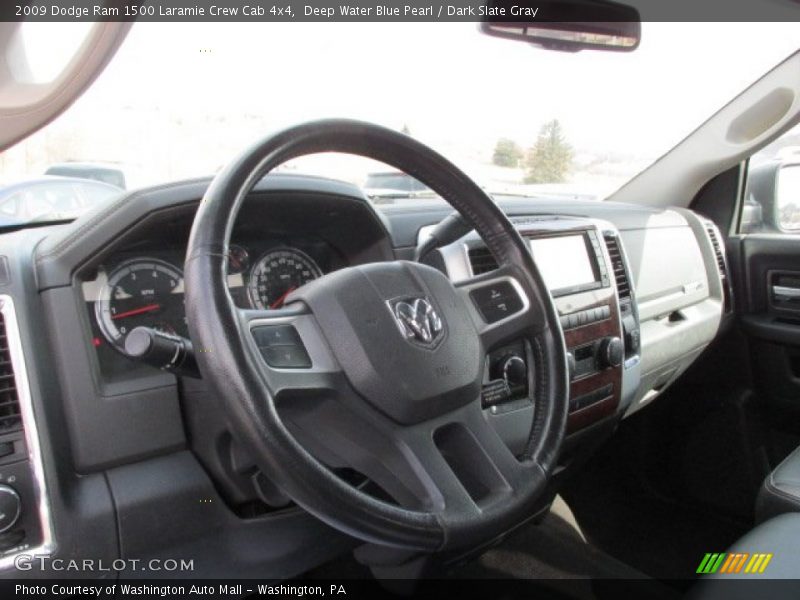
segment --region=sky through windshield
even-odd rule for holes
[[[181,24],[141,23],[134,26],[123,47],[99,80],[73,107],[48,127],[0,156],[0,176],[5,180],[41,175],[52,163],[68,161],[117,162],[125,167],[134,186],[214,173],[241,148],[272,130],[306,120],[327,117],[353,117],[405,130],[449,157],[490,190],[520,192],[562,188],[604,196],[652,162],[757,77],[798,48],[793,24],[644,23],[641,47],[632,53],[583,52],[576,54],[552,52],[481,35],[473,23],[295,23]],[[546,123],[558,120],[561,141],[569,148],[569,165],[560,181],[530,181],[527,157]],[[323,156],[304,159],[286,168],[341,178],[361,184],[379,165],[349,158]],[[515,165],[498,167],[495,151],[500,139],[508,140],[523,153]],[[52,49],[71,24],[49,25],[47,39]]]

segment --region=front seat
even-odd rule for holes
[[[729,549],[727,554],[737,553],[749,555],[740,561],[745,566],[732,573],[721,573],[719,569],[712,575],[700,575],[701,581],[693,590],[689,597],[696,600],[774,599],[786,600],[800,598],[800,534],[800,513],[791,512],[780,515],[762,523],[741,538]],[[754,554],[772,554],[763,572],[745,572]]]
[[[785,458],[765,479],[760,490],[756,503],[756,522],[761,522],[780,514],[788,512],[800,512],[800,447]]]

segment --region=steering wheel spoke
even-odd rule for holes
[[[530,491],[544,483],[544,474],[535,461],[518,459],[487,420],[477,400],[439,419],[402,429],[398,439],[403,442],[402,447],[406,464],[418,473],[423,473],[430,486],[428,499],[434,505],[425,507],[435,513],[450,535],[467,535],[461,529],[469,530],[472,522],[478,530],[483,519],[492,514],[511,516],[509,509],[519,497],[531,496]]]
[[[512,266],[502,266],[497,270],[458,282],[456,285],[471,313],[484,347],[488,351],[521,337],[530,337],[540,332],[545,324],[542,317],[534,311],[530,298],[531,294],[526,288],[524,281],[518,274],[518,270]]]
[[[404,508],[437,514],[443,522],[479,515],[508,499],[530,477],[530,469],[516,458],[474,404],[447,417],[410,426],[401,426],[381,415],[364,411],[363,402],[344,384],[335,391],[315,395],[313,401],[294,401],[281,403],[280,410],[285,423],[300,442],[330,467],[347,467],[368,478],[368,484],[378,496],[387,496]]]
[[[314,316],[303,303],[295,303],[282,309],[268,310],[239,309],[238,314],[242,328],[246,333],[246,343],[250,344],[254,355],[260,357],[256,361],[262,372],[272,395],[277,399],[284,395],[307,396],[329,393],[341,385],[343,373],[330,349]]]
[[[477,510],[466,491],[434,443],[429,424],[406,427],[400,426],[383,416],[364,410],[363,401],[352,391],[341,385],[335,392],[317,396],[311,401],[285,402],[280,405],[280,411],[285,423],[300,442],[322,461],[332,467],[347,467],[368,479],[364,486],[378,497],[388,497],[403,508],[434,513],[443,513],[457,508],[462,511]]]
[[[479,403],[465,409],[462,421],[464,428],[472,435],[484,454],[488,462],[502,481],[502,486],[498,484],[498,491],[506,490],[511,491],[519,489],[530,475],[531,464],[526,461],[520,461],[502,439],[495,428],[488,421],[482,411],[478,409]]]

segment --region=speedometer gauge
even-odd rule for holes
[[[255,263],[251,271],[248,286],[248,292],[253,306],[259,309],[275,309],[281,307],[286,298],[291,292],[312,280],[320,277],[322,273],[319,267],[309,256],[298,250],[291,248],[283,248],[269,251]]]
[[[157,259],[138,258],[123,263],[111,272],[106,283],[101,288],[95,306],[96,319],[101,330],[109,342],[121,348],[124,344],[125,338],[132,329],[138,326],[146,326],[169,333],[188,336],[183,299],[183,275],[179,269],[168,263]]]

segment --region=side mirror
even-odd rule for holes
[[[776,220],[781,230],[792,232],[800,232],[800,163],[795,164],[785,164],[778,170],[775,199]]]
[[[800,233],[800,162],[790,162],[775,160],[750,168],[747,192],[741,218],[741,231],[746,232],[771,231],[790,233]]]
[[[755,202],[746,201],[743,206],[740,227],[743,232],[754,232],[759,230],[763,224],[763,213],[761,205]]]
[[[571,52],[590,50],[632,51],[638,47],[641,35],[640,13],[633,7],[607,0],[541,0],[535,3],[505,0],[489,0],[482,13],[485,19],[481,24],[482,33],[492,36],[526,42],[549,49]]]

